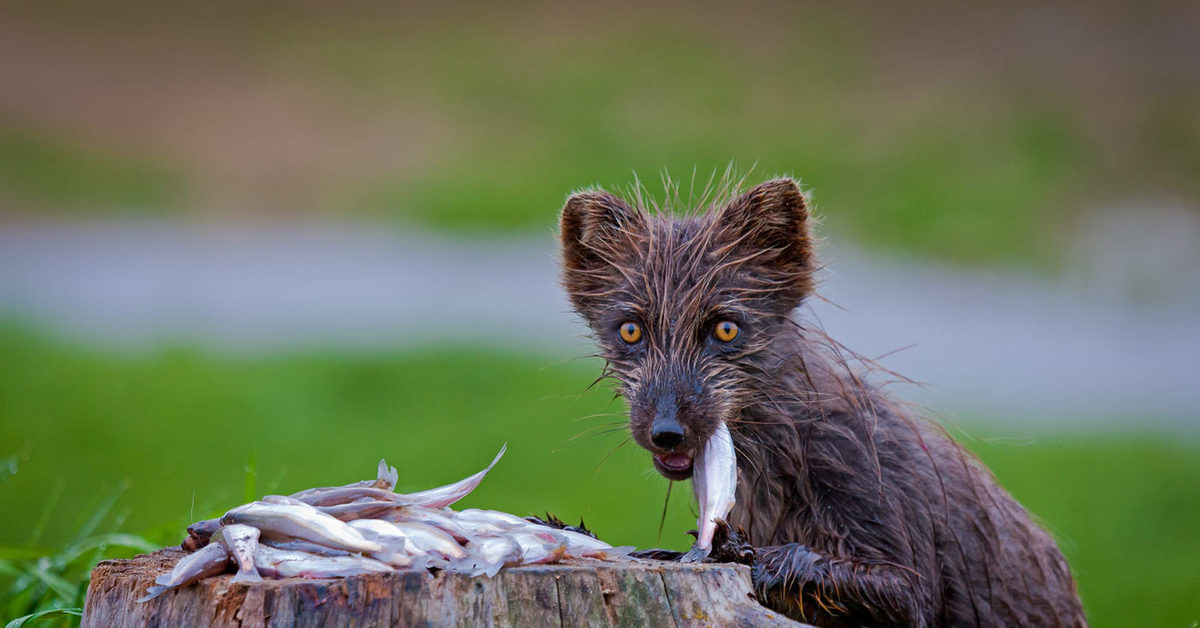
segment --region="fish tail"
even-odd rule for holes
[[[398,472],[395,467],[392,467],[387,464],[385,459],[381,459],[378,466],[377,477],[374,487],[393,491],[398,481]]]
[[[262,582],[263,579],[256,569],[252,569],[248,570],[240,570],[231,578],[230,582],[235,584],[246,583],[248,584]]]
[[[679,559],[679,562],[690,563],[696,563],[703,562],[709,555],[711,551],[711,547],[701,547],[698,542],[686,553]]]
[[[171,588],[171,587],[159,585],[155,585],[148,588],[146,595],[136,600],[139,603],[143,603],[152,600]]]
[[[486,574],[488,578],[492,578],[504,567],[506,563],[499,561],[491,565],[486,566],[484,573]]]
[[[490,463],[485,471],[489,471],[496,465],[506,452],[507,447],[507,443],[504,443],[499,451],[491,463]]]

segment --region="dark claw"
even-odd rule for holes
[[[666,561],[677,562],[684,554],[680,552],[662,549],[649,549],[631,552],[630,556],[637,558]]]
[[[534,516],[525,517],[525,519],[533,523],[557,529],[563,529],[567,526],[563,521],[547,511],[544,516],[544,520]]]
[[[597,538],[595,534],[585,526],[583,519],[581,518],[578,526],[567,526],[565,529],[587,535],[593,538]]]
[[[546,511],[544,520],[535,516],[530,516],[525,518],[526,521],[556,529],[564,530],[583,534],[593,538],[597,538],[593,532],[586,528],[581,518],[579,526],[573,526],[565,524],[562,520],[550,513]]]
[[[528,516],[523,519],[529,522],[539,525],[550,527],[554,527],[550,523],[535,516]]]
[[[755,562],[755,550],[745,539],[745,530],[734,531],[725,520],[717,520],[711,548],[707,552],[694,546],[681,558],[681,562],[709,562],[736,563],[750,565]],[[693,530],[687,533],[698,536],[697,531]]]
[[[714,562],[735,563],[747,565],[754,565],[756,558],[756,551],[745,539],[746,535],[744,530],[740,529],[735,531],[728,523],[718,519],[713,541],[713,548],[706,562]]]

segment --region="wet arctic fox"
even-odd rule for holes
[[[630,411],[629,428],[635,441],[652,454],[655,468],[672,481],[691,477],[692,457],[722,420],[729,426],[738,456],[738,499],[728,521],[752,547],[752,577],[759,601],[791,617],[821,626],[1085,626],[1086,622],[1068,564],[1050,537],[977,460],[935,425],[913,415],[850,370],[838,345],[792,314],[813,289],[814,247],[805,195],[792,179],[772,180],[679,218],[655,212],[597,189],[571,195],[561,214],[563,282],[575,308],[589,324]]]

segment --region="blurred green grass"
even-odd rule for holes
[[[588,362],[554,363],[542,358],[452,348],[409,355],[304,355],[247,359],[216,358],[183,348],[121,357],[59,343],[12,327],[0,332],[0,457],[14,455],[18,470],[0,484],[0,547],[54,547],[69,540],[104,501],[129,485],[117,508],[124,528],[163,544],[179,542],[185,524],[245,501],[245,496],[349,482],[371,476],[380,456],[399,468],[402,491],[452,481],[480,469],[506,441],[508,455],[463,506],[497,508],[525,515],[549,510],[571,521],[582,517],[609,542],[685,548],[695,516],[687,483],[675,488],[661,545],[655,537],[667,483],[651,471],[647,455],[632,444],[615,450],[625,435],[603,431],[621,424],[623,407],[602,387],[586,391],[599,366]],[[1200,447],[1186,440],[1115,434],[1047,437],[1020,445],[978,437],[968,444],[991,466],[1003,483],[1055,533],[1075,570],[1092,622],[1097,626],[1143,625],[1180,626],[1200,618],[1195,600],[1200,548],[1194,525],[1200,518]],[[44,517],[41,538],[30,539],[30,530]]]
[[[136,214],[155,213],[176,208],[185,194],[184,178],[180,173],[146,158],[113,152],[68,138],[0,125],[0,198],[30,205],[26,209],[46,207],[79,211],[85,215],[99,210],[126,212]]]
[[[1080,202],[1088,201],[1086,180],[1100,178],[1088,133],[1067,107],[1036,95],[988,91],[990,107],[975,106],[982,98],[957,92],[924,108],[865,111],[870,70],[855,45],[860,33],[837,13],[794,24],[796,36],[767,53],[675,24],[636,24],[611,37],[586,37],[548,44],[537,39],[513,41],[505,31],[478,32],[469,24],[443,27],[435,36],[401,48],[380,43],[369,29],[364,36],[311,49],[311,60],[339,90],[379,90],[379,82],[427,86],[440,112],[454,120],[457,143],[441,147],[445,157],[425,169],[366,183],[360,196],[346,197],[349,205],[439,228],[508,229],[546,226],[568,190],[594,185],[624,189],[638,177],[661,199],[664,172],[688,189],[694,175],[700,185],[732,163],[752,182],[787,174],[802,179],[829,225],[874,246],[973,263],[1002,261],[1038,265],[1055,261],[1054,245],[1072,223]],[[429,60],[417,67],[404,66],[404,57]],[[469,42],[446,50],[444,41]]]
[[[874,98],[880,71],[867,56],[864,30],[847,14],[833,9],[781,16],[788,38],[769,33],[762,47],[681,22],[637,22],[576,37],[516,37],[512,28],[486,28],[472,19],[438,21],[423,34],[400,42],[387,26],[358,26],[342,31],[300,21],[284,22],[272,39],[284,41],[335,89],[384,100],[388,94],[421,94],[453,123],[455,141],[439,148],[442,157],[422,169],[382,178],[347,192],[346,205],[445,229],[516,229],[548,226],[567,192],[584,186],[629,187],[636,175],[661,199],[663,172],[688,187],[694,176],[700,185],[730,164],[750,173],[749,182],[786,174],[802,179],[829,224],[874,246],[973,263],[1002,261],[1038,265],[1055,261],[1055,242],[1069,226],[1090,179],[1100,178],[1087,131],[1065,106],[1042,94],[1012,91],[1002,86],[932,86],[927,106],[876,110],[862,105]]]
[[[328,151],[302,146],[304,169],[291,171],[286,163],[257,172],[253,162],[227,176],[204,161],[277,137],[243,136],[217,125],[192,157],[186,139],[148,129],[117,131],[142,140],[153,166],[114,163],[118,176],[96,176],[105,166],[49,146],[79,146],[75,129],[41,128],[38,135],[0,147],[16,175],[8,183],[17,204],[73,209],[136,205],[149,213],[233,211],[196,205],[229,201],[250,212],[380,217],[447,231],[549,229],[567,192],[589,185],[630,186],[636,174],[656,193],[662,170],[686,182],[736,164],[752,181],[787,173],[803,180],[830,228],[873,247],[973,264],[999,262],[1051,267],[1061,256],[1062,243],[1089,211],[1161,197],[1195,199],[1200,192],[1193,168],[1200,156],[1200,121],[1188,90],[1155,84],[1118,94],[1129,102],[1095,102],[1121,76],[1098,79],[1071,70],[1111,44],[1093,32],[1039,64],[1027,63],[1018,37],[997,49],[963,49],[961,59],[942,59],[971,36],[947,9],[760,6],[761,14],[717,7],[639,7],[636,19],[614,19],[615,12],[562,7],[552,10],[521,3],[466,11],[430,10],[389,12],[380,7],[343,11],[273,7],[241,8],[230,21],[227,6],[193,13],[130,7],[80,14],[56,5],[30,14],[47,39],[86,27],[91,38],[158,42],[154,34],[190,42],[177,60],[220,103],[226,79],[235,91],[246,77],[226,67],[195,62],[208,47],[231,51],[264,91],[317,102],[321,119],[309,120],[298,105],[298,126],[354,129],[356,123],[377,124],[381,132],[418,124],[428,131],[392,141],[401,163],[376,167],[354,166],[355,145]],[[152,101],[160,69],[118,56],[112,65],[128,68],[126,87]],[[895,16],[929,28],[929,49],[889,26]],[[287,172],[303,191],[299,199],[280,191],[276,198],[247,182],[285,181]],[[1020,7],[998,12],[1007,18],[1023,15]]]

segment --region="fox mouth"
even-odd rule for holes
[[[689,452],[680,451],[668,453],[654,453],[653,458],[654,466],[659,473],[668,479],[677,481],[691,478],[693,469],[693,455]]]

